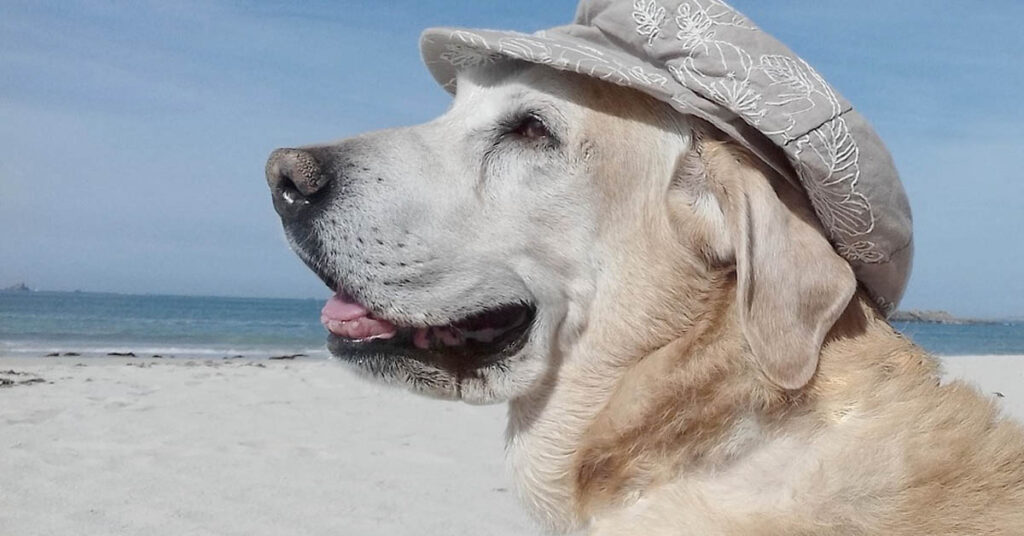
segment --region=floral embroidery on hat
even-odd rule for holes
[[[441,58],[449,62],[454,66],[458,68],[475,67],[484,64],[493,62],[501,56],[480,50],[479,48],[459,43],[451,43],[446,46],[447,51],[441,54]]]
[[[639,34],[647,37],[647,44],[651,45],[660,34],[662,25],[665,19],[666,9],[657,4],[656,0],[634,0],[632,17],[637,26],[637,31]]]

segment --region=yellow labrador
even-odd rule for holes
[[[323,310],[333,354],[367,376],[429,395],[478,403],[509,402],[508,456],[522,500],[541,522],[558,532],[586,528],[593,534],[930,534],[1024,534],[1024,431],[1000,416],[993,402],[960,381],[940,386],[936,360],[892,330],[823,235],[803,194],[708,126],[638,92],[538,66],[504,63],[462,71],[450,111],[425,125],[372,133],[337,143],[276,151],[268,162],[268,178],[284,227],[297,252],[337,294]]]

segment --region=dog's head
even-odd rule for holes
[[[741,149],[717,138],[710,127],[637,92],[576,75],[510,62],[461,72],[455,101],[444,115],[424,125],[372,133],[330,144],[274,151],[267,164],[267,177],[287,235],[296,252],[337,294],[323,311],[331,351],[366,374],[428,394],[477,402],[504,400],[528,393],[584,346],[601,345],[606,359],[629,360],[674,339],[708,307],[712,289],[730,288],[749,344],[768,378],[787,389],[802,386],[813,373],[823,337],[852,296],[855,285],[851,269],[834,252],[817,227],[799,191],[777,180]]]

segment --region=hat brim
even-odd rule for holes
[[[659,92],[646,84],[666,84],[670,81],[652,66],[646,69],[634,58],[621,55],[610,49],[601,50],[580,39],[574,38],[570,31],[587,32],[587,28],[579,26],[567,26],[551,30],[553,37],[548,37],[546,32],[531,34],[509,31],[438,27],[425,30],[420,38],[420,48],[423,59],[434,78],[449,92],[453,92],[458,70],[491,63],[502,58],[518,60],[547,66],[554,69],[578,73],[641,90],[663,100],[672,97],[672,91]]]

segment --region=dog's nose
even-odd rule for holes
[[[272,151],[266,165],[266,178],[272,193],[274,208],[282,218],[294,218],[316,202],[329,182],[329,177],[324,173],[320,163],[310,152],[300,149],[285,148]]]

